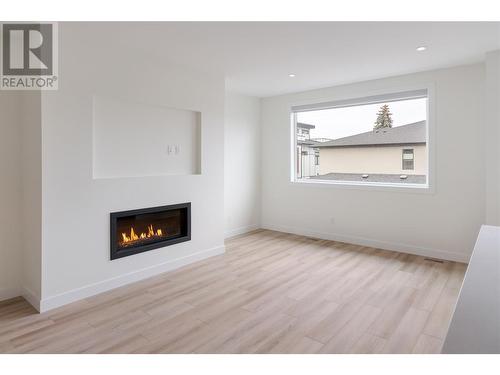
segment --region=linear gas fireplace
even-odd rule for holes
[[[110,217],[111,239],[111,260],[191,240],[191,203],[185,203],[173,205],[111,213]]]

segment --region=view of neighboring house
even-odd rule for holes
[[[422,121],[391,128],[383,128],[314,145],[319,149],[320,161],[319,174],[322,178],[337,179],[345,179],[344,174],[353,174],[368,175],[363,178],[368,181],[387,182],[399,182],[404,181],[418,183],[425,183],[427,171],[426,128],[425,121]]]
[[[305,147],[301,150],[302,160],[301,170],[311,172],[307,174],[303,173],[302,177],[311,177],[319,179],[356,181],[425,183],[427,171],[426,128],[425,120],[392,128],[383,128],[350,136],[324,142],[319,142],[310,138],[304,139]],[[297,129],[298,133],[307,124],[298,124]],[[310,155],[315,155],[313,169]],[[314,129],[314,125],[307,125],[306,130]]]
[[[321,142],[311,140],[310,135],[311,130],[316,126],[299,122],[296,127],[297,135],[297,178],[301,178],[315,176],[319,175],[319,149],[315,146]]]

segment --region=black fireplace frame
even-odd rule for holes
[[[129,256],[156,249],[191,240],[191,202],[186,202],[186,203],[131,210],[110,213],[110,258],[113,260]],[[118,249],[117,235],[116,232],[118,219],[124,217],[142,214],[153,213],[170,210],[175,210],[178,209],[186,209],[186,218],[187,234],[183,236],[165,239],[165,240],[128,249]]]

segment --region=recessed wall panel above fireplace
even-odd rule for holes
[[[187,241],[191,240],[191,203],[184,203],[180,204],[110,213],[110,239],[111,260]]]
[[[93,179],[108,178],[137,177],[175,175],[192,175],[201,173],[201,113],[196,111],[172,108],[156,105],[139,103],[101,96],[93,96]]]

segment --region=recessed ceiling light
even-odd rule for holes
[[[295,76],[295,74],[289,74],[290,79],[291,78],[294,78]]]
[[[420,46],[416,48],[416,51],[420,51],[418,52],[424,51],[428,48],[424,46]]]

